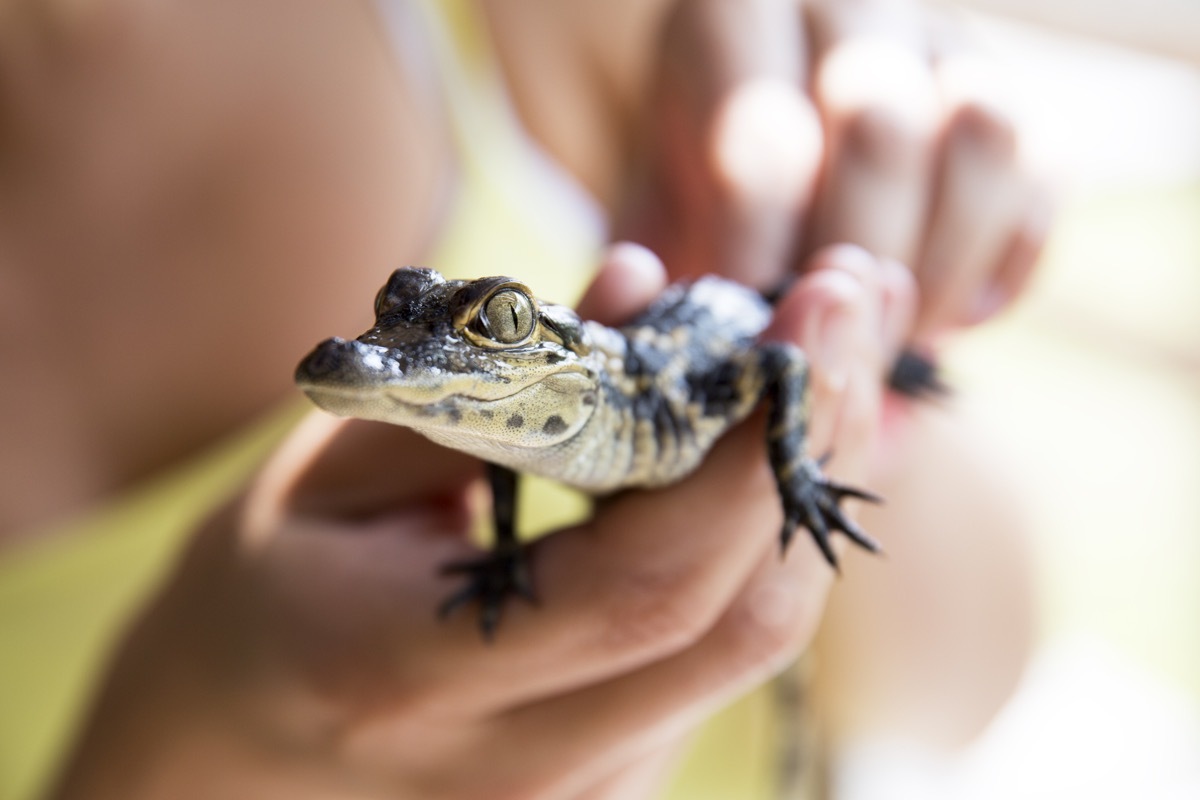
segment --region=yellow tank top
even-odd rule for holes
[[[299,401],[173,471],[81,518],[29,539],[33,543],[5,553],[0,561],[0,800],[31,799],[47,783],[98,680],[106,656],[126,622],[150,596],[196,521],[235,491],[306,410]],[[566,302],[576,299],[589,278],[605,236],[600,216],[582,191],[529,143],[514,115],[474,3],[461,0],[419,3],[420,15],[434,46],[460,159],[461,185],[430,265],[452,275],[515,274],[536,287],[539,295]],[[696,738],[666,796],[672,800],[749,799],[771,797],[771,729],[774,722],[767,692],[759,692],[722,713]],[[579,516],[585,508],[578,499],[539,482],[526,494],[523,530],[546,530]],[[377,8],[385,25],[412,24],[383,0]]]

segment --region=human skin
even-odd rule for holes
[[[0,528],[7,539],[85,507],[192,453],[291,393],[290,379],[276,364],[292,362],[298,343],[356,328],[364,318],[362,300],[395,264],[397,253],[418,254],[435,237],[454,177],[453,152],[419,37],[404,43],[405,72],[400,73],[368,4],[289,6],[289,20],[272,20],[273,3],[210,6],[198,17],[180,3],[155,5],[154,14],[143,1],[10,3],[0,29],[6,127],[0,229],[5,246],[2,358],[22,380],[4,383],[0,419],[15,420],[0,465],[9,476]],[[620,217],[623,176],[642,148],[672,126],[652,119],[634,131],[643,101],[669,79],[672,50],[658,64],[655,28],[670,8],[654,2],[599,16],[593,3],[557,4],[536,26],[516,1],[492,21],[500,52],[530,131]],[[760,214],[737,214],[750,191],[724,172],[710,152],[736,124],[738,89],[755,82],[766,66],[753,61],[739,68],[755,80],[719,81],[698,70],[696,125],[682,129],[680,150],[699,165],[700,193],[734,231],[706,225],[712,211],[679,217],[678,230],[653,224],[644,233],[673,274],[712,270],[758,284],[773,284],[811,247],[790,240],[853,241],[881,255],[916,264],[912,247],[887,246],[878,213],[856,223],[810,221],[786,194],[763,202]],[[957,226],[965,237],[1022,242],[1017,263],[958,260],[970,288],[952,294],[981,296],[992,292],[980,276],[998,271],[1001,296],[1012,295],[1044,223],[1024,225],[994,214]],[[536,63],[547,43],[577,44],[578,57],[611,77],[601,87],[581,77],[543,86],[536,76],[557,74],[514,64],[517,52]],[[801,199],[815,192],[816,168],[828,148],[871,165],[876,148],[839,146],[835,135],[815,131],[816,149],[790,158],[798,173],[792,183]],[[981,98],[943,110],[941,118],[988,138],[1003,139],[1013,124]],[[574,153],[545,121],[605,119],[591,145]],[[709,29],[680,13],[666,32],[676,50]],[[795,117],[821,113],[799,81],[789,91]],[[856,167],[824,183],[888,180],[887,171]],[[219,386],[194,367],[219,354],[229,383]],[[650,174],[645,191],[657,196],[681,180]],[[1008,155],[990,167],[1002,182],[1019,168]],[[742,45],[725,59],[739,65],[765,49]],[[775,252],[767,258],[745,259],[731,241]],[[988,195],[985,165],[960,168]],[[273,30],[269,59],[252,33],[260,25]],[[896,110],[867,108],[852,119],[890,119]],[[758,228],[793,231],[773,246]],[[606,36],[600,18],[635,27]],[[221,319],[223,338],[193,334]],[[912,181],[926,188],[935,179],[907,166]],[[908,147],[930,149],[930,142],[903,136]],[[24,333],[37,330],[38,348],[24,346]],[[925,316],[934,292],[926,286],[920,307]],[[817,191],[818,206],[843,190]],[[727,254],[718,263],[688,253]],[[687,4],[695,16],[713,4]],[[1006,224],[1006,232],[968,234]],[[43,321],[66,317],[71,323],[51,326]]]
[[[652,246],[675,276],[718,272],[768,289],[802,268],[809,253],[832,242],[848,241],[910,266],[919,286],[919,301],[908,337],[918,350],[934,349],[952,331],[990,318],[1022,293],[1048,231],[1051,203],[1041,171],[1025,159],[1009,86],[953,29],[915,3],[774,0],[560,4],[548,15],[537,2],[485,2],[518,103],[532,132],[611,206],[620,233]],[[1021,498],[981,437],[946,399],[922,409],[895,401],[870,484],[890,501],[864,513],[890,553],[885,568],[853,554],[831,603],[821,641],[817,690],[826,729],[836,740],[885,735],[949,750],[969,742],[983,729],[1017,683],[1032,639],[1032,602]],[[592,44],[589,69],[547,74],[536,65],[579,38]],[[592,97],[594,103],[565,116],[556,113],[574,97]],[[553,21],[577,36],[527,35]],[[589,94],[580,87],[603,75],[609,91]],[[647,18],[662,20],[658,38],[649,43]],[[626,27],[616,33],[601,23],[606,13]]]
[[[9,540],[81,511],[189,456],[293,395],[290,367],[310,344],[334,332],[363,328],[374,291],[402,256],[417,259],[436,232],[453,165],[435,96],[419,71],[402,76],[367,4],[166,3],[118,2],[7,3],[0,28],[0,66],[4,127],[0,197],[2,338],[0,360],[14,379],[0,382],[0,422],[4,427],[0,535]]]
[[[361,329],[368,299],[401,253],[415,262],[436,233],[455,174],[441,110],[418,39],[405,44],[405,70],[399,71],[369,5],[257,2],[205,4],[82,1],[8,4],[0,28],[5,180],[0,188],[2,364],[21,379],[0,383],[1,473],[5,474],[0,530],[11,539],[88,508],[197,451],[292,394],[288,366],[305,347],[332,332]],[[633,27],[628,36],[604,35],[592,4],[561,4],[581,16],[545,16],[553,37],[534,36],[543,27],[492,25],[524,118],[539,143],[604,199],[616,217],[625,206],[620,178],[658,128],[631,129],[657,77],[653,27],[668,10],[650,3],[604,17]],[[191,619],[194,583],[181,572],[120,653],[92,723],[110,734],[85,736],[63,791],[87,793],[89,765],[122,763],[90,747],[139,743],[170,748],[187,763],[211,746],[232,767],[279,766],[276,748],[229,751],[207,726],[223,704],[185,689],[186,664],[157,669],[164,651],[188,652],[162,620]],[[771,225],[731,212],[724,182],[711,213],[754,223],[733,232],[763,252],[753,275],[739,271],[738,249],[712,268],[756,283],[813,262],[778,233],[803,216],[785,195],[765,209]],[[539,42],[556,42],[613,78],[600,87],[580,78],[551,92],[515,68],[515,56],[538,52]],[[835,434],[836,420],[875,407],[871,392],[861,388],[848,399],[818,399],[817,447],[846,434],[835,469],[847,480],[870,425],[861,421]],[[694,228],[654,241],[676,273],[698,271]],[[546,127],[546,120],[614,119],[571,151]],[[900,297],[906,285],[893,266],[874,265],[868,297]],[[149,713],[156,697],[204,712],[179,729]],[[613,787],[655,759],[650,747],[608,766]],[[732,692],[733,681],[687,702],[691,722]],[[335,461],[343,469],[376,465],[348,429],[339,435],[354,458]],[[202,541],[240,540],[244,532],[227,517],[211,522]],[[817,602],[810,598],[786,647],[793,653],[810,632]],[[847,391],[847,369],[816,373],[819,391]],[[165,684],[126,691],[148,664]],[[190,645],[227,653],[232,643],[218,636]],[[802,174],[796,191],[832,194]],[[292,785],[288,770],[247,772]],[[638,296],[633,284],[618,281],[613,296]],[[590,791],[618,793],[593,773]],[[839,269],[856,269],[863,257],[842,255]],[[867,355],[855,368],[869,375],[879,356]],[[754,508],[774,509],[769,491]],[[588,534],[565,534],[557,549]],[[516,2],[503,19],[520,20]],[[812,308],[795,318],[822,319]],[[712,94],[701,108],[720,107]]]
[[[1020,149],[1019,127],[1003,75],[971,50],[947,24],[917,3],[771,0],[601,3],[594,0],[557,5],[550,11],[530,0],[483,3],[524,120],[539,142],[611,208],[620,234],[652,246],[673,275],[721,274],[770,289],[820,247],[846,241],[910,266],[919,281],[920,299],[912,336],[926,344],[951,328],[982,321],[1008,304],[1022,290],[1046,234],[1050,213],[1047,186]],[[547,72],[539,66],[582,43],[586,46],[578,69]]]
[[[55,797],[308,797],[519,798],[631,797],[642,767],[711,712],[791,661],[814,633],[833,574],[811,542],[798,543],[780,560],[778,499],[765,455],[763,419],[759,414],[726,436],[695,475],[664,491],[627,493],[603,503],[589,523],[551,535],[536,547],[535,576],[544,605],[511,605],[495,643],[485,647],[469,614],[441,623],[432,612],[448,589],[436,567],[470,552],[470,497],[480,464],[399,428],[313,416],[288,440],[240,502],[210,520],[125,644]],[[817,429],[831,432],[812,446],[840,450],[837,472],[845,481],[862,478],[878,418],[882,370],[903,329],[887,312],[879,263],[859,249],[835,248],[818,253],[815,270],[786,296],[768,336],[803,344],[813,357]],[[632,286],[657,289],[663,274],[623,279],[612,270],[641,271],[625,252],[611,255],[607,280],[625,284],[624,302],[646,302]]]

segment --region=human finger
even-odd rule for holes
[[[993,279],[1018,234],[1019,230],[1044,230],[1048,213],[1044,205],[1032,203],[1034,190],[1029,169],[1022,163],[1017,125],[1004,94],[1002,81],[985,62],[973,56],[958,54],[941,59],[938,65],[939,80],[948,110],[926,237],[915,265],[922,301],[917,321],[917,336],[927,338],[947,328],[969,322],[1004,300],[995,291],[1001,288]],[[1031,210],[1042,218],[1027,219]]]
[[[1049,187],[1035,180],[1030,184],[1029,195],[1023,212],[1000,255],[999,261],[991,272],[991,281],[979,292],[968,310],[965,324],[977,324],[983,322],[1012,302],[1023,292],[1033,273],[1048,237],[1054,202]]]
[[[834,242],[854,242],[879,255],[911,263],[919,247],[930,197],[938,115],[937,94],[925,44],[913,8],[903,4],[872,2],[863,3],[817,2],[808,8],[815,44],[815,98],[825,127],[827,158],[808,229],[806,252]]]
[[[911,304],[911,297],[894,289],[894,268],[888,267],[865,250],[855,245],[835,245],[820,249],[803,266],[805,276],[777,305],[772,331],[786,339],[798,341],[813,364],[810,388],[812,406],[815,410],[810,426],[810,449],[820,456],[830,450],[839,418],[832,410],[839,409],[852,372],[873,348],[891,349],[895,329]],[[876,318],[878,326],[870,340],[859,335],[863,314]],[[885,316],[885,299],[889,299]]]
[[[505,783],[518,785],[531,796],[573,796],[602,781],[628,763],[635,763],[681,738],[733,698],[781,669],[812,635],[830,579],[828,567],[815,554],[798,557],[781,566],[777,552],[764,553],[752,580],[753,588],[744,590],[723,612],[706,634],[689,648],[617,679],[596,683],[580,691],[510,711],[494,719],[486,745]],[[539,741],[537,749],[520,748],[520,742]],[[813,570],[807,575],[795,565],[802,560]],[[560,733],[564,730],[578,732],[567,737]]]
[[[609,325],[620,325],[644,309],[665,288],[667,280],[664,266],[658,256],[644,246],[631,242],[617,242],[605,249],[597,275],[576,308],[581,318],[593,320]]]
[[[883,350],[886,364],[895,364],[907,340],[916,316],[918,298],[917,285],[911,270],[901,262],[883,257],[880,261],[881,271],[880,275],[883,307],[882,319]]]
[[[763,552],[774,551],[780,524],[778,501],[766,461],[761,420],[756,419],[725,436],[694,475],[679,484],[654,492],[632,492],[603,503],[589,524],[549,536],[535,545],[533,570],[541,602],[537,608],[518,603],[506,609],[501,631],[482,657],[476,624],[469,614],[449,621],[426,670],[427,688],[459,703],[490,711],[563,693],[628,672],[686,647],[711,624]]]

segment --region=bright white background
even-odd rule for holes
[[[956,402],[987,431],[1032,504],[1030,537],[1039,575],[1041,644],[1020,691],[982,739],[963,754],[920,752],[896,742],[867,743],[847,756],[840,771],[843,800],[974,798],[1200,798],[1200,3],[1195,0],[969,0],[968,27],[1013,76],[1028,125],[1030,155],[1051,165],[1062,183],[1060,220],[1030,298],[1001,321],[969,336],[950,353],[949,369],[959,390]]]

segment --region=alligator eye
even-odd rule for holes
[[[532,301],[523,293],[514,289],[505,289],[498,292],[487,301],[483,310],[482,320],[487,333],[496,341],[503,344],[514,344],[528,338],[533,332],[535,317]]]

